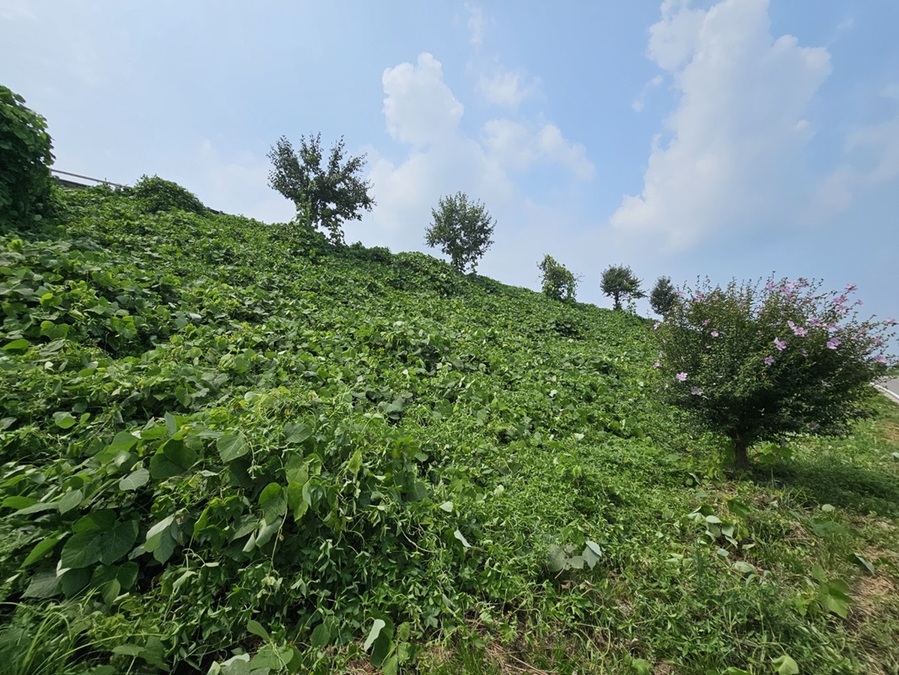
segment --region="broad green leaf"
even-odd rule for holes
[[[362,454],[361,449],[357,448],[347,463],[347,467],[348,471],[354,475],[358,473],[362,466]]]
[[[116,453],[129,451],[135,446],[139,439],[129,432],[121,431],[116,434],[112,442],[106,447],[111,451]]]
[[[749,516],[751,512],[751,510],[747,504],[739,499],[735,498],[726,501],[727,507],[730,513],[740,518],[745,518]]]
[[[102,532],[90,531],[88,532],[78,532],[68,539],[62,549],[60,560],[62,567],[73,569],[87,567],[100,561],[102,553],[101,543],[103,536]]]
[[[20,510],[31,506],[35,504],[39,503],[37,499],[25,496],[10,496],[3,499],[2,506],[5,507]]]
[[[581,555],[582,558],[590,569],[593,569],[599,561],[601,557],[601,550],[598,544],[591,541],[587,541],[584,549]]]
[[[65,493],[58,503],[59,513],[64,514],[79,506],[83,500],[84,496],[83,492],[79,489],[71,490]]]
[[[316,649],[320,649],[326,647],[329,643],[331,639],[331,635],[330,630],[326,622],[321,622],[313,631],[311,637],[311,646]]]
[[[249,619],[247,626],[247,629],[250,633],[259,637],[267,641],[271,639],[269,634],[263,626],[257,621],[253,619]]]
[[[23,593],[23,597],[28,598],[35,598],[42,599],[52,597],[56,595],[60,592],[60,580],[55,571],[40,572],[32,577],[28,586]]]
[[[119,489],[125,491],[130,491],[138,489],[149,482],[150,477],[150,473],[146,468],[140,467],[127,476],[121,479],[118,484]]]
[[[70,569],[60,576],[60,588],[65,596],[68,598],[74,597],[87,587],[91,580],[92,572],[91,568],[79,568],[77,569]]]
[[[440,509],[448,513],[452,513],[453,509],[453,505],[454,506],[452,501],[446,501],[439,505]]]
[[[148,552],[152,552],[158,544],[162,536],[174,522],[174,516],[170,515],[153,525],[147,532],[144,547]]]
[[[307,425],[303,423],[287,423],[284,427],[283,432],[285,437],[285,441],[290,444],[298,444],[302,443],[312,435],[312,429]]]
[[[31,343],[27,339],[19,338],[8,343],[3,347],[3,351],[23,351],[28,349]]]
[[[77,422],[70,412],[65,411],[53,412],[52,418],[57,427],[66,430],[74,426]]]
[[[131,562],[126,562],[117,567],[116,578],[123,589],[130,589],[134,584],[136,582],[139,570],[137,563]]]
[[[249,449],[245,439],[242,434],[225,434],[216,441],[216,446],[223,462],[230,462],[248,453]]]
[[[111,509],[100,509],[98,510],[93,510],[78,520],[73,525],[73,531],[77,533],[80,532],[101,532],[110,530],[114,527],[116,520],[116,512]]]
[[[54,549],[62,538],[66,536],[66,533],[58,532],[41,540],[30,552],[21,565],[22,568],[28,567],[35,562],[43,558]]]
[[[185,470],[190,469],[197,460],[197,453],[182,440],[178,439],[172,439],[164,443],[160,448],[168,459]]]
[[[456,529],[453,534],[456,539],[460,541],[464,548],[467,549],[471,547],[469,543],[460,530]]]
[[[268,523],[274,523],[280,521],[287,512],[287,497],[279,484],[272,482],[267,485],[261,492],[258,500],[259,504],[263,511],[263,518]]]
[[[851,597],[849,596],[850,588],[845,582],[839,579],[832,579],[819,587],[819,598],[823,607],[828,611],[837,615],[843,618],[847,618],[849,606],[851,603]]]
[[[125,556],[132,548],[137,538],[138,532],[138,523],[133,520],[117,524],[111,531],[102,538],[102,549],[100,558],[103,563],[108,565],[113,563]]]
[[[381,633],[382,629],[386,626],[386,622],[381,619],[375,619],[363,646],[364,651],[368,651],[371,646]]]
[[[800,671],[797,663],[788,655],[785,654],[773,660],[773,664],[777,673],[780,675],[798,675]]]
[[[297,455],[293,454],[288,458],[286,465],[285,472],[289,484],[295,485],[299,487],[306,483],[309,477],[308,468],[308,462],[303,458]]]
[[[158,481],[162,481],[172,477],[177,476],[184,472],[183,467],[170,461],[161,450],[151,456],[150,463],[150,474],[153,479]]]
[[[745,575],[746,574],[754,573],[757,571],[756,567],[751,564],[744,561],[738,561],[733,564],[733,568],[740,573]]]

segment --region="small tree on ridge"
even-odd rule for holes
[[[676,290],[672,284],[669,277],[662,276],[658,278],[656,284],[651,292],[649,299],[653,311],[662,316],[666,316],[673,306],[677,299],[677,294]]]
[[[491,238],[495,225],[485,206],[477,200],[470,200],[467,194],[460,191],[453,195],[448,195],[440,198],[436,209],[432,209],[433,222],[426,231],[425,242],[430,247],[440,246],[441,251],[450,256],[452,265],[461,273],[468,267],[474,273],[478,261],[494,242]]]
[[[547,254],[538,266],[542,273],[542,292],[549,298],[562,301],[569,301],[574,299],[577,283],[575,275],[551,256]]]
[[[323,156],[320,133],[308,138],[300,136],[300,149],[296,152],[287,137],[282,137],[267,155],[273,161],[273,168],[269,175],[269,186],[296,204],[298,218],[328,232],[333,243],[343,243],[343,231],[341,226],[344,221],[361,219],[361,210],[371,211],[375,203],[368,193],[371,185],[360,176],[365,164],[365,156],[345,157],[345,145],[343,136],[333,145],[326,165],[322,164]]]
[[[622,310],[621,300],[624,299],[645,297],[645,293],[640,288],[641,283],[628,266],[611,266],[603,272],[601,280],[601,289],[604,294],[612,298],[615,310]]]

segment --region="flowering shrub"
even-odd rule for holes
[[[654,367],[661,373],[663,391],[669,400],[690,412],[703,427],[729,437],[737,467],[748,467],[748,450],[755,442],[777,440],[794,433],[840,434],[850,421],[865,414],[865,402],[873,392],[870,382],[887,371],[886,342],[896,321],[859,321],[856,309],[862,301],[849,299],[856,287],[850,284],[843,293],[820,291],[820,282],[771,280],[767,284],[731,282],[726,288],[712,287],[708,279],[695,290],[685,288],[662,324],[656,324],[661,350]]]

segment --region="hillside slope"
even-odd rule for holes
[[[0,384],[0,492],[4,513],[0,535],[0,646],[29,645],[51,672],[83,672],[86,664],[136,672],[251,672],[244,660],[212,666],[242,652],[253,656],[253,672],[349,670],[372,661],[388,670],[503,672],[526,665],[559,671],[634,672],[721,672],[730,667],[766,673],[786,653],[807,672],[896,672],[899,651],[889,636],[898,625],[899,416],[890,407],[844,442],[797,439],[790,462],[773,446],[755,482],[728,483],[714,472],[716,439],[697,435],[653,396],[654,339],[644,319],[585,305],[561,303],[481,277],[464,277],[430,256],[328,245],[320,235],[295,225],[270,226],[235,216],[149,210],[131,195],[93,189],[61,193],[61,226],[0,237],[0,291],[4,312]]]

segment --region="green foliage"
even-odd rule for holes
[[[547,254],[538,266],[542,274],[542,292],[549,298],[562,301],[570,301],[574,299],[577,283],[577,279],[574,274],[558,262],[551,256]]]
[[[206,213],[206,208],[195,195],[176,183],[155,176],[151,177],[144,175],[138,181],[133,188],[133,194],[139,201],[144,211],[148,213],[154,213],[165,212],[178,209],[192,213],[201,214]]]
[[[635,299],[645,297],[645,293],[640,288],[640,282],[628,266],[611,266],[603,272],[601,279],[601,289],[603,293],[613,299],[615,310],[622,310],[621,299]]]
[[[466,193],[459,192],[454,195],[448,195],[440,198],[436,209],[432,209],[432,223],[426,231],[425,243],[431,247],[439,246],[442,252],[450,256],[451,262],[457,271],[463,272],[469,267],[471,272],[475,271],[479,260],[493,243],[492,239],[495,223],[483,204],[477,200],[471,201]]]
[[[898,407],[883,401],[880,420],[864,420],[849,439],[797,438],[790,463],[776,457],[758,482],[723,482],[707,471],[716,440],[655,396],[648,363],[659,347],[644,320],[458,273],[451,265],[423,254],[334,246],[312,228],[175,209],[148,216],[133,194],[97,189],[60,192],[61,227],[38,235],[0,236],[0,301],[4,309],[0,355],[0,603],[0,672],[143,673],[347,672],[380,667],[385,672],[503,672],[519,668],[559,672],[767,672],[786,653],[808,673],[886,672],[898,658],[899,605],[865,591],[899,585],[892,561],[899,552]]]
[[[677,291],[671,283],[670,277],[659,277],[649,296],[650,305],[655,313],[663,317],[670,312],[677,300]]]
[[[0,153],[3,159],[0,169],[0,223],[20,223],[47,214],[50,205],[51,182],[50,166],[53,162],[51,137],[46,130],[46,120],[40,115],[26,107],[24,98],[0,84]]]
[[[349,220],[361,220],[361,210],[371,211],[375,203],[368,193],[372,186],[360,177],[365,164],[365,156],[345,157],[345,144],[342,136],[332,147],[327,162],[323,164],[323,152],[320,133],[308,138],[300,136],[300,147],[297,152],[286,137],[281,137],[268,154],[273,164],[273,168],[269,175],[269,186],[296,204],[298,222],[308,223],[327,232],[332,242],[339,244],[343,242],[342,222]]]
[[[778,441],[796,433],[845,434],[849,423],[865,414],[865,403],[873,396],[872,380],[884,372],[886,360],[881,351],[886,342],[889,325],[859,320],[848,300],[854,286],[842,294],[819,292],[820,284],[801,279],[795,282],[770,280],[762,289],[758,284],[731,282],[725,289],[706,282],[695,290],[686,290],[658,330],[662,356],[658,362],[667,398],[687,411],[703,426],[730,439],[738,466],[747,466],[747,448],[761,441]]]

